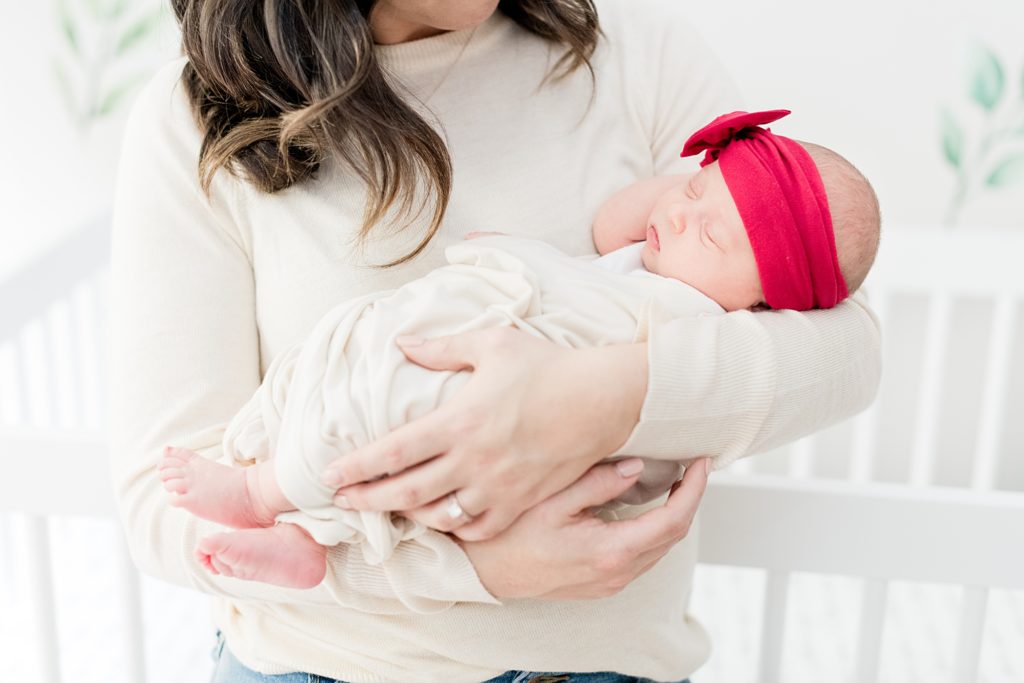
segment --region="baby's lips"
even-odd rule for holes
[[[660,251],[660,243],[658,234],[656,229],[653,225],[649,225],[647,230],[647,234],[646,238],[648,242],[655,251]]]

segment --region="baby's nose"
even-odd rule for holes
[[[677,234],[682,234],[686,229],[688,221],[688,212],[682,207],[677,207],[670,213],[670,221],[673,227],[673,231]]]

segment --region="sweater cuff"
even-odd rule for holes
[[[719,468],[743,454],[760,431],[773,401],[776,382],[776,371],[771,338],[748,311],[723,314],[711,314],[682,319],[668,319],[665,312],[654,309],[647,323],[648,386],[639,421],[627,440],[613,456],[630,455],[672,460],[685,460],[711,455],[713,467]]]
[[[365,611],[384,613],[412,612],[422,614],[442,612],[460,601],[500,605],[499,601],[484,588],[471,562],[459,546],[444,534],[428,531],[414,540],[400,543],[392,556],[380,565],[368,565],[357,545],[341,544],[328,548],[328,573],[324,583],[337,602]]]

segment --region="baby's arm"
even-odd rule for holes
[[[613,194],[599,207],[593,222],[593,239],[598,252],[602,255],[645,239],[648,220],[652,208],[658,197],[675,184],[680,182],[686,175],[667,175],[654,177],[631,184]]]

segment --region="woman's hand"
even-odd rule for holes
[[[587,599],[605,597],[615,594],[659,561],[672,546],[686,536],[705,489],[708,475],[707,458],[689,465],[664,505],[650,510],[631,520],[609,522],[596,517],[588,508],[607,502],[627,489],[636,481],[637,475],[622,477],[611,463],[596,466],[571,486],[522,514],[512,526],[494,538],[484,541],[461,543],[485,587],[497,598]]]
[[[556,345],[511,328],[496,328],[425,341],[413,339],[400,344],[408,359],[432,370],[473,369],[473,375],[454,397],[434,411],[333,462],[323,480],[339,487],[336,505],[359,510],[413,511],[426,505],[436,519],[459,507],[467,513],[455,533],[464,540],[486,540],[508,527],[521,513],[576,481],[589,468],[621,447],[638,421],[646,390],[647,374],[646,345],[632,344],[577,350]]]

